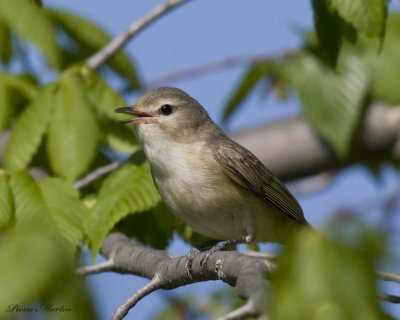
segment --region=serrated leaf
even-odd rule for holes
[[[51,229],[54,227],[50,218],[49,213],[44,201],[40,190],[34,179],[26,172],[19,172],[10,176],[9,185],[12,191],[15,204],[15,216],[17,228],[31,228],[39,232],[42,230]]]
[[[85,85],[89,100],[94,105],[101,116],[104,116],[110,119],[116,120],[120,119],[114,111],[117,107],[125,106],[126,104],[122,96],[120,95],[105,82],[103,78],[89,68],[86,68],[85,73]]]
[[[88,53],[93,54],[110,42],[110,36],[97,26],[89,21],[71,13],[52,9],[46,9],[47,13],[50,18],[61,27],[62,27],[67,34],[82,47],[87,49]],[[137,89],[141,87],[134,67],[128,56],[120,50],[108,63],[118,74],[128,80],[132,88]]]
[[[0,20],[0,60],[5,64],[7,64],[10,60],[12,55],[12,51],[11,34],[10,30],[6,23],[1,19]]]
[[[223,119],[224,122],[227,122],[232,115],[237,109],[243,101],[249,94],[251,90],[253,90],[256,85],[267,72],[269,68],[268,62],[263,64],[256,64],[248,71],[234,91],[224,108]]]
[[[104,134],[103,140],[106,145],[117,151],[131,154],[135,152],[140,148],[137,141],[132,129],[130,127],[122,125],[112,120],[106,119],[100,119],[100,125]]]
[[[0,230],[9,224],[9,223],[13,217],[13,199],[11,191],[8,185],[8,179],[6,175],[0,173]]]
[[[45,178],[38,183],[40,190],[53,222],[59,233],[73,248],[76,248],[83,237],[83,222],[88,212],[79,198],[79,192],[74,188],[72,184],[57,178]]]
[[[15,172],[23,169],[27,167],[42,141],[44,134],[47,129],[52,113],[54,105],[54,97],[57,86],[55,83],[51,83],[42,89],[35,100],[24,111],[18,119],[13,129],[6,148],[4,163],[4,167],[11,172]]]
[[[330,11],[335,11],[346,21],[354,26],[358,31],[363,33],[370,37],[379,37],[383,38],[388,8],[387,8],[389,0],[324,0],[332,10]]]
[[[60,52],[57,43],[52,23],[41,9],[31,1],[25,0],[14,1],[4,0],[0,0],[0,18],[14,31],[21,37],[33,42],[39,49],[47,59],[51,66],[58,68],[60,65]]]
[[[131,164],[126,164],[116,171],[105,180],[99,194],[98,201],[92,209],[85,222],[85,230],[88,236],[91,246],[93,258],[94,260],[105,237],[115,224],[130,213],[141,212],[154,208],[160,200],[158,192],[154,185],[151,175],[148,163],[138,166]]]
[[[321,64],[314,56],[306,53],[302,53],[286,65],[282,65],[283,71],[295,88],[303,105],[304,113],[307,119],[318,132],[332,145],[339,157],[345,157],[348,153],[351,140],[362,111],[370,82],[370,75],[369,70],[364,63],[354,56],[348,55],[339,60],[337,73]]]
[[[87,170],[96,155],[99,134],[98,127],[93,109],[88,100],[81,81],[73,75],[67,75],[60,79],[60,86],[56,98],[55,108],[48,132],[47,149],[52,169],[58,174],[67,180],[73,181]]]

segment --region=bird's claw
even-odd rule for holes
[[[229,241],[221,241],[207,251],[204,255],[200,261],[200,264],[204,274],[207,269],[208,263],[208,261],[211,255],[216,252],[224,249],[229,245]]]

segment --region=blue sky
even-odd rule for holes
[[[294,49],[301,45],[300,31],[312,28],[312,13],[309,1],[290,0],[276,1],[254,0],[193,0],[164,17],[142,32],[127,45],[126,50],[136,63],[140,75],[144,82],[154,81],[170,73],[230,57],[255,56],[262,54],[274,55]],[[327,189],[316,194],[299,196],[299,200],[309,221],[317,227],[323,226],[325,221],[334,213],[344,209],[351,209],[363,216],[372,224],[377,223],[381,214],[381,205],[399,186],[399,173],[388,167],[384,169],[381,179],[377,180],[361,166],[355,166],[338,174]],[[116,35],[126,29],[128,25],[162,1],[148,0],[118,0],[110,1],[88,0],[43,0],[45,5],[69,10],[86,17],[103,27],[111,35]],[[217,123],[221,124],[222,108],[245,70],[245,66],[238,66],[191,79],[187,79],[165,84],[179,87],[190,94],[203,104]],[[224,129],[228,133],[274,121],[301,112],[298,100],[293,96],[283,103],[271,95],[266,98],[261,86],[247,99],[245,108],[239,111]],[[102,274],[90,277],[88,281],[92,287],[101,319],[109,319],[118,305],[130,297],[147,280],[127,275]],[[189,291],[206,295],[210,288],[221,288],[223,284],[215,282],[209,282],[185,287],[169,292],[157,292],[144,299],[129,314],[127,319],[147,319],[167,303],[166,295],[179,295]],[[190,248],[177,239],[171,246],[170,251],[176,254],[185,254]],[[129,104],[135,101],[137,94],[127,94],[126,99]],[[392,312],[400,313],[400,308],[391,308]],[[118,87],[118,82],[112,80],[111,84]],[[399,217],[400,208],[396,208]],[[396,7],[400,9],[398,1]]]

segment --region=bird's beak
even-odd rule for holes
[[[133,105],[129,107],[118,108],[114,110],[116,113],[120,113],[132,115],[139,117],[140,118],[135,118],[123,120],[119,120],[118,122],[123,124],[128,123],[134,122],[144,117],[154,117],[151,114],[137,110],[136,109],[135,105]]]

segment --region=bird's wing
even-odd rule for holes
[[[303,211],[297,201],[278,178],[272,174],[272,172],[263,165],[258,158],[245,148],[233,141],[224,139],[212,144],[213,146],[215,158],[225,174],[240,185],[248,189],[268,203],[291,218],[301,223],[307,223],[304,217]]]

